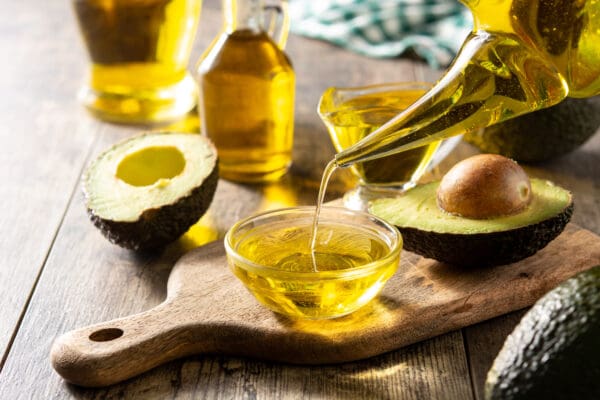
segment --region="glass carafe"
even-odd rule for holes
[[[102,119],[120,123],[149,125],[166,123],[178,120],[195,107],[197,100],[197,87],[187,68],[190,54],[201,10],[202,0],[71,0],[91,61],[88,81],[80,92],[80,99],[93,114]]]
[[[200,115],[203,132],[214,142],[219,154],[220,176],[226,179],[245,182],[256,182],[273,181],[285,174],[291,162],[293,130],[295,75],[290,62],[283,50],[287,37],[289,25],[286,3],[261,0],[223,0],[224,29],[200,58],[197,69],[197,77],[200,89]]]
[[[320,117],[327,127],[333,144],[336,151],[342,151],[365,137],[409,106],[432,87],[430,83],[412,82],[401,82],[358,87],[331,87],[324,92],[320,100],[318,110]],[[426,171],[434,167],[454,148],[460,139],[460,135],[450,139],[439,141],[401,153],[369,161],[355,163],[350,170],[358,179],[358,186],[343,195],[343,204],[348,208],[358,210],[367,210],[369,201],[381,197],[394,197],[416,185]]]
[[[404,111],[360,142],[336,155],[336,165],[344,166],[412,149],[447,137],[482,128],[507,119],[556,104],[566,97],[589,97],[600,93],[600,0],[462,0],[474,14],[474,27],[449,69],[433,88]]]

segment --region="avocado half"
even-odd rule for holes
[[[83,189],[89,216],[93,222],[111,242],[126,248],[136,250],[145,250],[159,248],[178,238],[206,212],[213,198],[218,181],[217,152],[212,143],[205,137],[196,134],[159,132],[142,135],[123,141],[101,154],[87,169],[83,178]]]
[[[600,125],[600,96],[584,99],[568,98],[554,106],[517,117],[464,135],[463,139],[479,148],[482,152],[500,154],[520,162],[540,162],[567,154],[580,146],[596,133]]]
[[[573,210],[573,202],[570,192],[545,180],[531,179],[532,197],[531,203],[522,211],[516,214],[489,219],[471,219],[449,214],[438,207],[436,200],[436,191],[440,182],[434,182],[413,188],[400,197],[374,200],[370,205],[369,212],[395,225],[402,233],[405,249],[445,263],[468,266],[486,266],[508,264],[533,255],[561,233],[571,217]]]
[[[596,266],[567,280],[541,298],[524,316],[506,340],[488,373],[485,385],[485,400],[515,400],[570,399],[586,400],[600,399],[600,266]]]

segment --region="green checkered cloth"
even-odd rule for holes
[[[465,38],[472,28],[472,18],[469,10],[456,0],[289,0],[291,23],[291,32],[298,34],[328,41],[361,54],[372,57],[396,57],[411,49],[433,67],[438,68],[449,64],[459,49]]]

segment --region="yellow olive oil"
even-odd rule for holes
[[[322,118],[329,130],[337,151],[341,151],[356,143],[406,109],[426,91],[422,90],[392,90],[368,94],[359,95],[341,103],[330,112],[321,113]],[[422,174],[439,146],[440,141],[435,141],[429,144],[397,154],[361,163],[356,163],[351,167],[355,175],[366,185],[391,186],[401,186],[406,183],[414,180]]]
[[[514,35],[524,46],[542,54],[548,64],[553,65],[565,81],[568,88],[568,95],[574,97],[588,97],[596,95],[600,92],[600,0],[464,0],[465,4],[470,8],[474,16],[477,29],[497,33],[508,38]],[[523,90],[534,90],[535,78],[528,82],[524,81]],[[524,63],[525,59],[517,64],[524,72],[532,66]],[[491,53],[489,61],[494,61]]]
[[[345,315],[364,305],[376,295],[398,267],[398,257],[390,258],[390,245],[371,229],[330,220],[320,221],[315,253],[311,253],[310,244],[312,228],[312,218],[305,218],[300,220],[286,221],[257,227],[245,233],[236,245],[237,253],[257,264],[271,267],[255,269],[247,265],[241,265],[234,260],[231,266],[234,273],[260,301],[270,308],[294,317],[317,319]],[[364,270],[354,271],[350,270],[378,261],[379,265]],[[317,273],[313,270],[316,261]]]
[[[556,104],[568,96],[585,97],[600,94],[600,0],[567,1],[529,0],[464,0],[474,14],[475,30],[468,37],[448,71],[429,92],[385,125],[354,146],[336,154],[337,165],[345,166],[408,150],[459,134],[476,130],[520,115]]]
[[[315,211],[312,223],[310,241],[309,243],[310,247],[310,251],[313,258],[313,269],[316,271],[318,267],[315,258],[315,256],[317,241],[318,226],[320,213],[322,208],[326,192],[327,186],[331,177],[337,168],[335,160],[331,160],[326,166],[322,175]]]
[[[202,2],[197,0],[74,0],[74,8],[92,63],[88,85],[82,93],[84,103],[101,118],[124,123],[153,123],[173,120],[184,115],[195,106],[198,97],[195,83],[186,70]]]
[[[291,162],[293,138],[295,75],[288,58],[266,32],[242,29],[221,35],[206,52],[198,66],[198,81],[201,91],[200,112],[203,132],[213,141],[219,152],[220,176],[226,179],[250,182],[273,181],[285,174]]]

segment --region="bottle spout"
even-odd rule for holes
[[[567,96],[568,88],[564,79],[556,68],[542,54],[527,46],[516,35],[478,31],[468,37],[454,61],[445,74],[431,89],[408,108],[356,144],[338,153],[335,157],[337,166],[348,166],[357,162],[362,162],[413,149],[440,140],[482,128],[529,112],[556,104]]]

